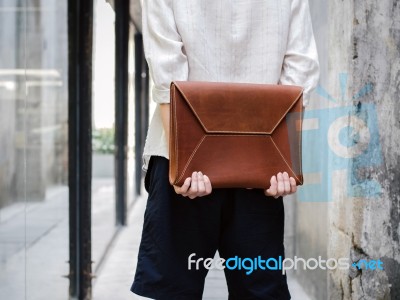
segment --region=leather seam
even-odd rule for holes
[[[204,141],[206,139],[207,135],[204,135],[198,144],[189,158],[180,176],[176,181],[177,182],[179,182],[181,180],[194,157],[201,145]],[[281,157],[286,164],[287,166],[293,174],[294,177],[302,184],[303,184],[303,181],[299,179],[297,175],[294,171],[290,166],[286,159],[284,157],[274,141],[271,135],[266,135],[265,137],[270,138],[275,148],[278,152]],[[220,135],[210,135],[213,136],[222,136]],[[254,135],[257,136],[259,135]]]
[[[278,121],[270,132],[269,134],[272,134],[282,121],[286,116],[287,114],[293,107],[298,101],[300,97],[303,93],[303,89],[302,89],[293,102]]]
[[[284,157],[271,136],[271,138],[270,136],[272,142],[279,154],[282,158],[286,164],[287,166],[293,174],[296,179],[300,182],[301,182],[299,178],[295,175],[297,175],[290,166],[287,161]]]
[[[208,136],[225,136],[223,135],[213,134],[211,135],[204,135],[198,144],[189,158],[188,161],[185,166],[180,176],[176,181],[177,182],[179,182],[182,178],[186,171],[189,166],[190,163],[195,155],[197,151],[200,147],[201,145]],[[249,136],[260,136],[258,135],[246,135]],[[242,135],[236,135],[239,136],[244,136]],[[267,136],[269,136],[268,134]],[[272,137],[271,138],[272,140]]]
[[[187,104],[188,104],[192,111],[196,116],[196,117],[205,131],[208,132],[207,128],[205,126],[202,121],[193,107],[185,94],[179,87],[179,86],[174,83],[175,86],[179,91],[182,95],[184,99],[185,99]]]
[[[265,135],[270,135],[273,133],[265,132],[256,132],[238,131],[207,131],[207,133],[211,133],[215,135],[227,133],[225,134],[249,135],[256,135],[260,136]]]
[[[188,161],[185,166],[181,174],[176,182],[179,182],[181,180],[185,173],[194,156],[201,145],[207,136],[208,135],[204,135],[203,137],[198,144],[189,158]]]
[[[250,134],[252,133],[248,134],[235,134],[227,136],[228,135],[220,134],[213,133],[211,134],[205,135],[209,137],[218,136],[224,137],[239,136],[250,136],[254,137],[267,136],[272,136],[269,134]],[[235,133],[234,131],[233,133]]]

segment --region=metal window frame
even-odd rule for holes
[[[91,231],[91,195],[92,173],[92,81],[93,25],[93,0],[82,1],[78,0],[68,0],[68,33],[69,53],[68,86],[69,94],[68,115],[69,189],[69,237],[70,269],[68,277],[70,281],[69,292],[69,299],[92,299],[92,280]],[[115,60],[116,64],[115,73],[116,82],[115,101],[115,175],[116,197],[116,217],[117,233],[119,226],[127,225],[127,173],[128,107],[129,75],[128,71],[129,53],[129,12],[130,0],[121,0],[115,2],[115,11],[116,15],[115,30],[116,37],[115,46]],[[142,35],[136,27],[137,31],[134,36],[135,46],[135,124],[136,192],[140,194],[141,181],[143,174],[141,168],[141,161],[148,124],[149,104],[149,72],[144,56]]]
[[[70,244],[69,250],[70,256],[70,271],[68,276],[70,280],[69,293],[70,299],[92,299],[92,276],[91,243],[91,190],[92,168],[92,143],[91,139],[92,125],[92,57],[93,35],[93,0],[80,1],[76,0],[68,0],[68,33],[69,53],[68,86],[69,94],[68,114],[69,182],[69,222],[70,230],[69,234]]]
[[[116,225],[123,226],[127,224],[127,162],[128,140],[128,111],[129,107],[128,103],[129,79],[128,67],[129,59],[129,14],[130,0],[119,0],[114,2],[115,10],[115,149],[115,176],[116,198]]]

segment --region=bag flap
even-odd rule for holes
[[[174,84],[183,97],[206,132],[211,133],[264,134],[271,134],[290,110],[298,101],[302,101],[302,95],[303,89],[298,86],[261,84],[233,83],[205,82],[193,81],[180,81],[171,83],[171,90]]]

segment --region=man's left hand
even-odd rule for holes
[[[292,194],[296,192],[297,191],[297,187],[295,179],[292,177],[289,178],[287,171],[282,173],[280,172],[276,175],[272,176],[270,182],[271,185],[268,190],[264,190],[265,195],[268,196],[273,196],[274,198],[278,198],[278,197]]]

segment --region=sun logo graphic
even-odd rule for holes
[[[312,202],[324,202],[331,201],[338,196],[349,198],[376,198],[382,191],[381,185],[374,179],[377,170],[382,164],[382,157],[377,116],[374,104],[362,102],[362,98],[373,92],[373,85],[369,83],[360,88],[350,99],[346,99],[347,81],[347,74],[342,72],[339,76],[341,94],[339,99],[335,99],[322,86],[318,86],[316,90],[317,94],[336,105],[332,107],[318,110],[308,110],[304,112],[302,134],[302,167],[305,183],[299,190],[298,195],[299,201]]]

